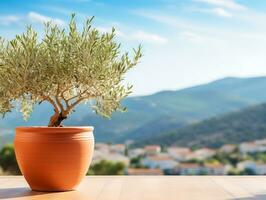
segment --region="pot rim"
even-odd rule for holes
[[[20,126],[16,127],[16,130],[35,130],[33,129],[37,130],[39,129],[43,130],[47,129],[52,130],[64,131],[62,130],[69,131],[93,131],[94,129],[94,127],[92,126],[72,126],[56,127],[40,126]]]

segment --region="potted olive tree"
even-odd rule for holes
[[[77,105],[87,102],[96,113],[108,118],[113,111],[124,111],[120,104],[121,100],[130,94],[132,86],[126,86],[122,83],[125,73],[137,64],[141,56],[141,48],[135,49],[131,59],[128,53],[120,54],[121,46],[116,42],[114,29],[109,33],[102,33],[91,27],[92,19],[88,19],[85,23],[82,30],[78,31],[74,14],[72,16],[67,30],[60,28],[51,22],[45,24],[44,34],[42,39],[38,37],[38,33],[29,26],[23,35],[18,35],[12,40],[8,41],[0,38],[0,111],[3,115],[19,105],[24,118],[27,119],[32,111],[35,104],[46,102],[50,103],[54,111],[47,127],[17,127],[14,141],[16,157],[21,171],[32,189],[42,191],[62,191],[74,189],[85,175],[91,162],[94,146],[93,127],[65,127],[61,124],[74,110]]]

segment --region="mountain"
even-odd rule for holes
[[[154,120],[130,132],[128,132],[117,139],[114,141],[119,142],[124,142],[127,140],[132,140],[136,141],[148,139],[155,136],[160,134],[163,132],[168,131],[172,129],[180,128],[188,124],[186,122],[172,116],[164,116],[159,119]]]
[[[148,123],[146,123],[138,128],[128,132],[121,139],[130,139],[136,140],[149,137],[150,135],[155,136],[166,130],[173,130],[182,126],[215,116],[238,110],[249,106],[261,103],[266,102],[266,93],[262,92],[266,86],[266,77],[242,78],[235,78],[229,77],[206,84],[177,91],[163,91],[150,96],[142,97],[141,100],[147,102],[153,103],[153,105],[157,105],[158,117]]]
[[[266,93],[263,92],[266,85],[266,77],[242,78],[237,78],[229,77],[205,84],[176,91],[164,91],[156,93],[152,95],[133,97],[129,97],[121,103],[128,108],[128,112],[124,113],[114,113],[111,120],[107,120],[97,116],[89,110],[86,105],[82,105],[77,108],[75,113],[65,122],[65,125],[93,125],[95,128],[95,136],[97,141],[122,141],[128,139],[133,139],[137,140],[143,138],[147,138],[158,135],[167,130],[173,130],[191,123],[194,123],[204,119],[229,112],[238,110],[248,106],[266,102]],[[30,119],[26,122],[23,121],[20,114],[16,111],[8,114],[4,119],[0,120],[0,127],[3,129],[13,130],[16,126],[47,125],[53,109],[47,104],[37,105]]]
[[[195,147],[212,147],[216,148],[221,146],[224,144],[233,143],[237,144],[246,141],[253,141],[253,140],[266,138],[266,104],[262,104],[260,105],[254,106],[238,111],[223,115],[224,116],[215,117],[178,129],[162,133],[154,137],[151,137],[148,139],[137,142],[138,145],[150,144],[171,145],[175,145]]]

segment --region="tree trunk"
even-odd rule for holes
[[[62,113],[63,112],[58,113],[60,114],[56,113],[50,118],[50,121],[48,127],[61,127],[62,125],[62,121],[66,119],[67,119],[67,115]]]

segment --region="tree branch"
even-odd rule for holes
[[[75,102],[72,104],[71,103],[70,109],[72,109],[78,104],[82,101],[86,99],[86,97],[82,97],[80,98]]]
[[[64,108],[62,104],[59,99],[59,95],[60,91],[59,84],[57,86],[57,94],[55,95],[55,99],[57,104],[61,110],[61,112],[64,111]]]
[[[47,101],[53,105],[55,113],[59,114],[59,110],[55,102],[53,101],[55,100],[53,100],[48,96],[43,95],[43,99]]]
[[[59,96],[63,99],[66,105],[66,107],[69,107],[69,100],[66,99],[64,95],[64,93],[71,89],[72,88],[76,86],[70,86],[68,87],[67,87],[61,92]]]
[[[70,86],[65,88],[60,94],[60,96],[64,96],[64,93],[74,87],[76,86],[71,86],[73,85]]]
[[[69,113],[73,108],[84,100],[90,97],[85,96],[87,97],[82,97],[80,98],[75,102],[68,107],[66,111],[67,112]]]
[[[80,97],[80,94],[77,95],[72,97],[66,100],[69,105],[69,101],[70,101],[78,97]]]
[[[70,101],[76,98],[81,97],[82,99],[82,95],[86,93],[88,90],[87,88],[86,90],[85,90],[77,95],[74,96],[66,100],[66,103],[69,105],[69,101]],[[69,107],[69,106],[68,106],[68,107]]]
[[[66,107],[69,107],[69,105],[68,101],[64,96],[62,92],[61,96],[64,101],[66,105]]]

